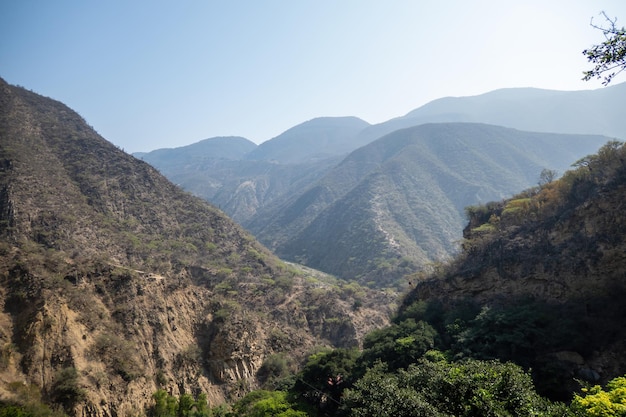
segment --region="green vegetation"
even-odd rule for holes
[[[209,408],[205,394],[200,394],[195,398],[189,394],[182,394],[177,398],[169,394],[164,390],[159,390],[152,395],[154,404],[148,409],[148,417],[222,417],[226,415],[226,410],[222,407],[217,407],[213,409]]]
[[[353,388],[346,390],[342,409],[347,415],[355,417],[378,416],[388,417],[437,416],[563,416],[566,409],[560,405],[550,403],[536,394],[531,379],[518,367],[510,363],[486,362],[473,360],[451,363],[444,360],[432,361],[425,359],[409,366],[406,370],[390,373],[380,363],[369,369],[363,378],[356,382]]]
[[[342,279],[378,288],[406,288],[405,275],[412,273],[429,263],[446,260],[458,251],[458,236],[463,228],[463,208],[477,200],[495,199],[513,193],[537,183],[537,166],[548,164],[560,169],[587,152],[597,149],[608,138],[531,133],[487,125],[456,123],[443,123],[422,125],[396,131],[353,152],[323,178],[276,208],[247,227],[280,256],[332,274]],[[509,206],[503,217],[514,219],[523,215],[527,201],[522,200]],[[543,182],[551,177],[546,173]]]
[[[78,374],[75,368],[71,367],[69,368],[64,368],[57,372],[54,379],[51,395],[55,402],[63,406],[66,412],[71,412],[74,406],[84,400],[86,395],[85,391],[79,386],[78,379]]]
[[[6,385],[7,390],[13,397],[11,401],[4,400],[0,400],[0,417],[65,417],[68,416],[59,409],[54,409],[43,403],[41,393],[38,387],[34,385],[27,385],[21,382],[12,382]],[[70,403],[75,399],[81,398],[84,394],[76,385],[73,372],[70,370],[65,372],[69,377],[69,385],[66,384],[68,380],[64,382],[57,378],[58,385],[55,387],[69,395]],[[66,383],[65,387],[61,386]]]
[[[238,401],[233,407],[232,413],[230,415],[234,416],[249,417],[305,417],[309,415],[306,412],[296,409],[297,406],[288,398],[288,393],[281,391],[253,391],[245,396],[242,400]]]
[[[626,376],[613,379],[604,388],[598,385],[581,390],[581,380],[594,381],[593,373],[581,373],[576,362],[609,344],[619,342],[623,334],[624,290],[616,280],[608,292],[598,286],[584,299],[569,298],[559,301],[530,296],[497,298],[484,302],[461,298],[443,301],[420,298],[421,286],[407,296],[390,326],[368,333],[361,349],[321,350],[311,355],[302,370],[294,376],[285,372],[287,366],[278,357],[267,361],[267,372],[275,376],[272,387],[280,387],[280,391],[254,393],[233,409],[252,414],[252,404],[284,404],[265,408],[271,412],[286,410],[304,411],[310,416],[578,416],[625,415]],[[558,181],[545,175],[538,187],[524,191],[510,200],[468,208],[467,213],[470,223],[467,229],[465,251],[452,263],[434,268],[432,277],[420,277],[427,283],[465,279],[477,280],[481,270],[492,263],[503,270],[522,256],[534,265],[541,263],[544,270],[551,267],[544,255],[553,251],[539,239],[521,255],[518,250],[505,248],[513,232],[520,242],[520,230],[531,234],[540,227],[544,230],[565,220],[562,213],[571,212],[578,206],[589,207],[588,199],[601,193],[607,200],[614,193],[618,202],[623,202],[619,190],[626,179],[626,146],[618,142],[608,142],[597,154],[583,158]],[[580,258],[593,245],[578,236],[573,239],[574,248],[563,245],[560,249],[566,258],[570,252]],[[617,240],[620,228],[610,227],[601,237],[607,242]],[[336,288],[343,293],[358,293],[359,287],[351,284]],[[614,218],[604,209],[602,220],[610,225]],[[503,273],[499,280],[513,279]]]
[[[606,384],[606,390],[603,390],[601,386],[597,385],[590,388],[583,388],[583,396],[576,394],[572,403],[573,409],[580,410],[585,416],[601,417],[611,417],[626,416],[626,376],[613,379]]]
[[[604,37],[604,41],[582,52],[590,62],[596,65],[593,69],[584,72],[584,80],[589,80],[593,78],[603,79],[603,84],[608,85],[615,76],[626,69],[626,28],[616,26],[617,19],[611,20],[604,11],[603,14],[606,26],[599,26],[592,23],[593,27],[601,31]]]

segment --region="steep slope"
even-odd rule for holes
[[[371,292],[348,289],[315,278],[281,262],[221,212],[173,185],[147,164],[117,149],[92,130],[79,115],[60,103],[0,81],[0,339],[0,401],[21,401],[25,393],[41,392],[43,400],[61,405],[71,414],[87,416],[141,415],[158,387],[176,394],[206,392],[213,405],[258,385],[257,372],[265,360],[275,354],[287,355],[294,364],[315,345],[358,346],[365,332],[388,321],[380,306],[394,302]]]
[[[589,91],[561,91],[519,88],[498,90],[474,97],[443,98],[429,103],[401,117],[374,126],[354,117],[317,118],[301,124],[262,144],[247,154],[246,161],[237,162],[214,157],[200,149],[192,156],[181,158],[178,149],[157,150],[158,155],[135,154],[156,167],[171,180],[191,192],[217,205],[242,225],[256,224],[258,219],[269,218],[295,195],[300,195],[331,169],[346,154],[396,130],[426,123],[453,122],[479,122],[531,131],[585,134],[601,134],[613,137],[623,137],[626,126],[619,110],[625,106],[625,84]]]
[[[592,134],[600,134],[605,136],[622,138],[626,129],[626,123],[620,110],[626,106],[626,82],[601,89],[582,91],[563,91],[528,88],[516,88],[502,89],[475,96],[461,97],[448,97],[435,100],[410,112],[406,115],[364,129],[359,135],[358,140],[365,144],[393,131],[425,123],[456,122],[478,122],[537,132]]]
[[[176,184],[221,208],[240,224],[245,224],[262,208],[283,196],[297,193],[317,180],[349,152],[358,147],[352,142],[356,134],[369,125],[356,117],[319,118],[303,123],[256,147],[250,142],[241,138],[214,138],[181,148],[163,149],[136,155],[154,166]],[[234,149],[247,152],[234,153]],[[245,147],[240,143],[244,141],[248,142]]]
[[[536,183],[543,168],[562,169],[577,159],[593,151],[608,140],[604,137],[531,133],[487,125],[458,123],[423,125],[395,132],[354,152],[313,186],[278,209],[270,216],[263,212],[247,226],[261,241],[282,256],[345,278],[385,285],[396,282],[403,274],[426,263],[441,260],[453,253],[463,225],[463,208],[468,205],[500,198]]]
[[[561,179],[529,190],[510,199],[473,207],[469,210],[470,221],[464,232],[464,252],[450,265],[424,281],[416,280],[417,285],[405,301],[401,314],[410,316],[420,303],[441,303],[447,310],[458,308],[453,320],[458,333],[449,335],[454,341],[451,348],[460,353],[465,349],[481,353],[482,358],[497,357],[504,360],[513,360],[536,371],[540,388],[557,395],[570,393],[577,388],[574,377],[601,383],[626,373],[626,304],[626,217],[624,213],[626,198],[626,145],[612,141],[601,148],[597,154],[582,160],[577,169],[567,172]],[[473,314],[469,315],[468,301],[478,305]]]
[[[171,180],[193,194],[206,200],[219,207],[240,224],[244,224],[257,214],[258,210],[283,196],[295,193],[314,182],[318,179],[337,163],[337,159],[331,158],[315,162],[295,164],[279,164],[265,161],[229,160],[206,157],[172,163],[145,159]]]
[[[321,117],[300,124],[286,131],[280,135],[263,143],[257,148],[248,154],[246,158],[252,160],[258,160],[273,161],[284,164],[308,162],[344,155],[361,146],[354,141],[356,135],[370,124],[356,117]]]

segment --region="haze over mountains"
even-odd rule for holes
[[[578,387],[574,378],[603,383],[626,371],[623,298],[626,293],[625,220],[626,146],[616,141],[594,147],[605,135],[534,133],[480,123],[430,123],[397,130],[343,156],[292,164],[244,159],[257,146],[242,138],[218,138],[177,150],[181,161],[196,167],[231,169],[237,181],[264,168],[268,187],[256,195],[275,196],[250,219],[267,212],[258,234],[296,260],[338,270],[337,275],[379,286],[393,285],[406,272],[414,287],[388,327],[394,304],[393,292],[372,290],[282,262],[221,211],[175,186],[156,170],[108,143],[66,105],[0,81],[0,406],[16,412],[38,410],[37,415],[48,415],[41,402],[62,408],[67,414],[94,417],[146,414],[156,410],[156,390],[180,403],[203,395],[204,405],[230,403],[270,380],[328,416],[327,395],[337,395],[335,380],[353,388],[364,373],[381,372],[381,359],[390,372],[413,365],[450,367],[456,375],[463,364],[455,359],[500,359],[533,369],[539,391],[550,398],[567,400]],[[461,224],[465,200],[486,201],[537,183],[539,169],[547,165],[569,165],[575,155],[592,153],[557,181],[546,181],[507,200],[470,207],[461,256],[437,269],[427,280],[418,267],[449,252],[456,220]],[[396,398],[399,389],[364,399],[366,403]],[[495,362],[484,362],[480,369],[499,376]],[[239,184],[251,188],[262,182],[250,177]],[[381,375],[371,382],[393,381],[392,374]],[[519,386],[511,386],[514,401],[519,397]],[[431,391],[431,378],[418,385]],[[514,383],[519,380],[507,371],[503,376]],[[211,157],[193,149],[210,149]],[[401,390],[413,399],[417,391]]]
[[[348,279],[356,278],[363,282],[392,282],[416,266],[443,259],[455,251],[463,224],[463,207],[508,196],[516,191],[535,185],[543,168],[563,172],[578,159],[594,151],[613,137],[623,137],[626,123],[618,110],[626,106],[625,83],[599,90],[568,92],[533,89],[503,89],[477,96],[436,100],[401,117],[376,125],[370,125],[357,118],[320,118],[303,123],[264,143],[239,158],[224,159],[196,149],[194,158],[181,158],[177,149],[155,151],[137,156],[152,164],[177,184],[217,205],[256,235],[262,242],[282,256]],[[401,130],[433,122],[431,127],[409,133]],[[214,155],[224,155],[230,144],[220,141],[224,148]],[[539,135],[531,132],[556,132],[570,135]],[[495,126],[513,127],[527,132],[499,128]],[[460,164],[453,154],[466,156]],[[379,144],[364,150],[377,139]],[[451,143],[463,144],[457,150]],[[415,136],[411,144],[404,139]]]

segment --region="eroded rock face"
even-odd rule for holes
[[[282,352],[300,361],[315,345],[354,346],[361,342],[355,329],[358,318],[352,318],[349,310],[335,309],[332,314],[339,317],[347,330],[343,333],[325,331],[339,320],[331,320],[316,333],[306,326],[300,327],[268,319],[273,306],[256,305],[244,306],[232,299],[228,300],[206,288],[189,283],[181,285],[171,278],[137,274],[123,278],[103,275],[80,279],[78,284],[66,283],[55,289],[36,289],[37,276],[24,276],[19,287],[8,285],[0,300],[9,312],[1,315],[3,345],[15,344],[0,375],[5,383],[19,381],[38,386],[54,401],[60,373],[65,369],[76,369],[76,402],[66,404],[67,409],[84,416],[118,416],[141,412],[151,405],[151,395],[161,387],[174,395],[206,393],[212,405],[216,405],[258,386],[257,372],[268,355]],[[298,285],[275,310],[297,313],[305,301],[306,292]],[[366,329],[385,324],[385,316],[365,307],[360,314],[379,317],[378,321],[358,324]],[[32,288],[34,295],[18,307],[14,300],[20,287]]]
[[[358,345],[365,331],[386,322],[390,312],[390,299],[364,291],[361,310],[375,320],[361,320],[351,308],[356,297],[342,294],[340,289],[284,264],[221,211],[182,191],[145,163],[132,157],[101,138],[81,117],[63,104],[0,81],[0,398],[34,399],[63,406],[70,414],[86,416],[123,416],[143,414],[157,388],[174,395],[206,393],[212,406],[238,396],[257,386],[256,372],[269,354],[284,353],[297,362],[315,346]],[[330,319],[350,323],[360,330],[330,339],[321,329]],[[310,295],[312,290],[329,305],[320,309]],[[309,326],[307,321],[318,321],[322,326]]]

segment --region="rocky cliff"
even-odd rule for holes
[[[345,287],[281,262],[220,211],[180,190],[148,165],[119,150],[98,135],[78,114],[60,103],[0,81],[0,401],[30,401],[36,398],[62,406],[70,414],[88,416],[121,416],[142,414],[156,389],[163,388],[175,395],[206,393],[212,406],[258,386],[257,371],[271,354],[285,354],[294,365],[316,346],[359,346],[365,331],[386,324],[392,298],[365,290]]]
[[[522,358],[526,365],[543,373],[544,383],[548,372],[573,385],[575,377],[595,382],[607,380],[626,373],[626,329],[623,324],[626,317],[626,204],[626,146],[619,142],[609,142],[595,154],[583,158],[559,180],[544,183],[507,200],[468,208],[469,223],[464,232],[464,252],[450,265],[442,268],[429,278],[414,277],[415,288],[405,301],[403,311],[419,300],[436,300],[451,308],[470,302],[483,307],[483,313],[469,320],[470,326],[487,326],[490,332],[474,339],[489,356],[494,354],[486,345],[505,347],[505,359],[518,361]],[[535,322],[527,321],[531,315]]]

